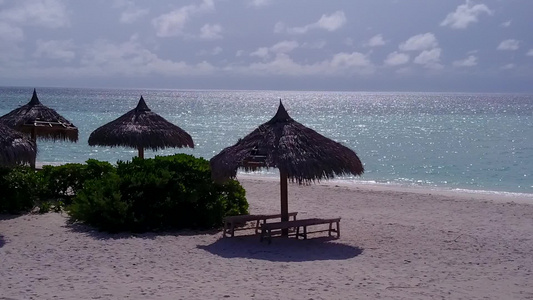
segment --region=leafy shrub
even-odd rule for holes
[[[6,212],[14,214],[19,213],[26,212],[32,209],[39,195],[41,186],[40,186],[38,177],[35,172],[35,171],[30,168],[21,166],[10,169],[6,168],[0,168],[0,213]]]
[[[65,204],[69,205],[72,201],[72,199],[83,187],[84,183],[88,180],[102,176],[109,173],[115,172],[114,168],[110,163],[89,159],[86,164],[72,163],[56,166],[43,166],[42,170],[38,172],[41,182],[41,194],[39,195],[42,200],[51,200],[56,201],[63,200]]]
[[[135,158],[130,162],[119,162],[115,174],[110,174],[87,181],[82,190],[78,192],[70,209],[70,214],[73,219],[83,221],[107,231],[120,231],[124,230],[139,231],[190,228],[209,228],[220,226],[224,217],[228,214],[246,214],[248,207],[244,190],[237,181],[231,181],[222,185],[212,182],[209,163],[205,159],[183,154],[176,155],[163,157],[158,156],[153,159],[141,159]]]

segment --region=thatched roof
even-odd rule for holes
[[[138,148],[143,148],[155,150],[171,147],[181,148],[182,147],[189,147],[194,148],[194,143],[191,137],[187,132],[150,110],[141,95],[141,97],[136,108],[128,112],[117,119],[106,124],[98,128],[91,133],[88,141],[91,146],[99,145],[110,146],[120,146]]]
[[[74,142],[78,141],[78,129],[69,121],[60,115],[53,109],[46,107],[40,102],[34,89],[32,97],[29,103],[18,108],[1,117],[0,118],[0,122],[11,128],[29,135],[34,131],[36,136],[44,139],[59,140],[68,140]]]
[[[36,143],[33,141],[24,137],[22,133],[16,131],[4,125],[0,124],[0,166],[9,166],[21,163],[32,163],[35,159],[37,150]]]
[[[260,168],[277,168],[286,173],[290,180],[302,183],[316,180],[332,178],[336,175],[349,174],[360,175],[364,172],[364,168],[360,160],[354,151],[336,142],[297,122],[290,117],[280,101],[280,105],[276,114],[271,120],[261,125],[248,135],[241,139],[233,146],[224,149],[210,160],[213,178],[218,181],[236,177],[237,168],[243,167],[247,170],[254,170]]]

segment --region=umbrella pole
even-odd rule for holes
[[[288,210],[288,194],[287,183],[288,181],[287,172],[280,170],[280,183],[281,205],[281,221],[289,221]],[[287,238],[288,234],[288,229],[282,229],[282,236]]]
[[[32,128],[31,135],[31,139],[35,144],[36,146],[36,129],[34,125]],[[31,169],[35,170],[36,168],[36,160],[37,152],[36,150],[35,155],[32,160],[31,162],[30,160],[30,165]]]
[[[142,147],[138,147],[138,157],[142,159],[144,159],[144,148]]]

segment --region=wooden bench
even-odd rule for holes
[[[255,227],[255,233],[259,234],[260,224],[266,224],[268,220],[281,218],[281,214],[271,214],[269,215],[261,214],[259,215],[246,215],[232,216],[228,216],[224,218],[224,224],[223,237],[232,236],[233,238],[235,230],[243,230],[249,228],[239,228],[244,226],[248,222],[252,222],[252,221],[256,222]],[[293,218],[293,220],[297,220],[296,219],[297,212],[289,212],[288,216]]]
[[[295,220],[282,222],[269,223],[265,223],[261,225],[261,234],[260,239],[262,242],[264,238],[268,239],[269,245],[273,236],[272,232],[276,230],[291,229],[295,229],[293,235],[295,235],[297,239],[301,236],[303,239],[307,239],[307,234],[311,233],[324,232],[328,232],[330,237],[334,231],[336,234],[336,238],[340,237],[340,218],[333,218],[327,219],[314,218],[310,219]],[[321,229],[313,231],[308,231],[306,227],[322,224],[328,224],[330,228],[326,229]],[[333,226],[334,223],[337,226]]]

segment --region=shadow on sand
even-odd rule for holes
[[[140,233],[132,232],[124,232],[112,233],[101,231],[90,226],[82,223],[67,221],[65,226],[70,230],[79,234],[85,235],[98,240],[112,240],[134,238],[150,239],[154,239],[160,236],[186,236],[202,234],[215,234],[221,231],[216,229],[210,230],[186,230],[166,231],[144,232]]]
[[[282,262],[297,262],[327,260],[344,260],[356,257],[362,253],[364,249],[340,243],[335,239],[329,238],[314,238],[306,240],[298,240],[294,238],[277,238],[273,239],[271,245],[265,241],[260,243],[258,235],[252,236],[242,236],[230,238],[221,238],[212,244],[197,247],[216,255],[226,258],[246,258]]]
[[[1,234],[0,237],[0,248],[2,248],[5,244],[5,240],[3,236]]]

